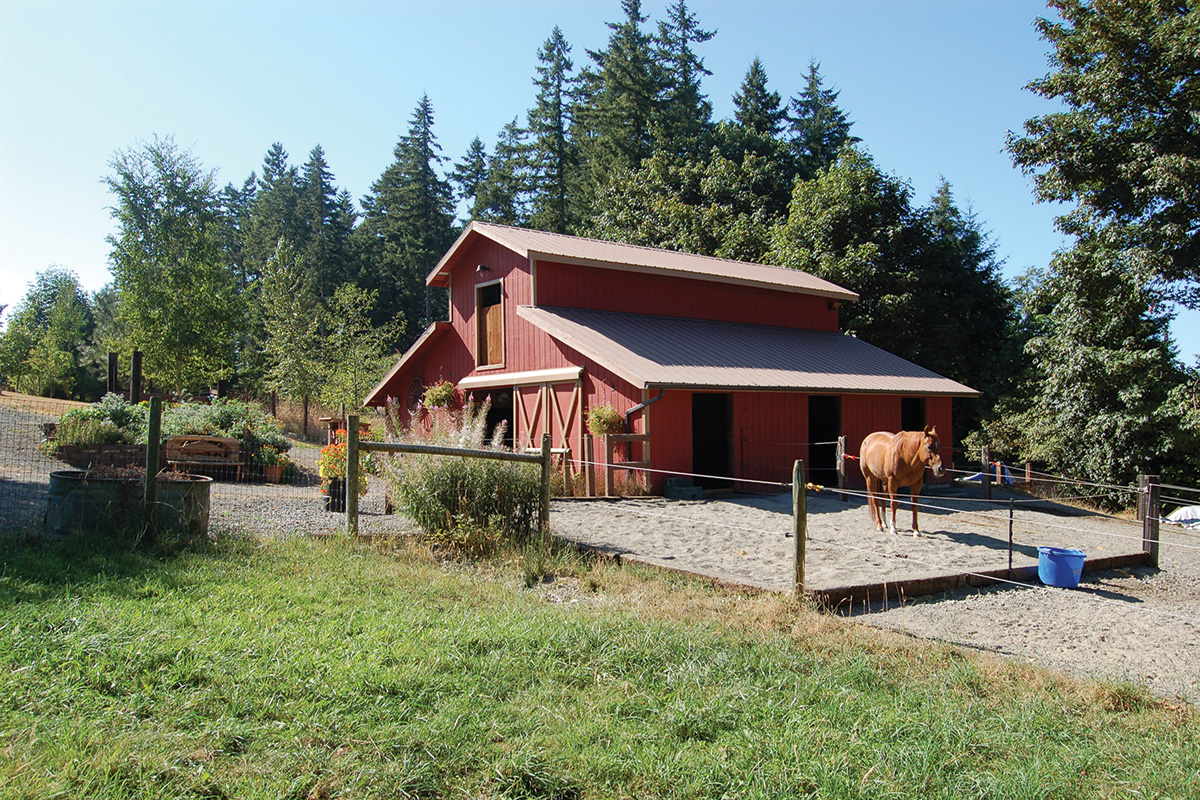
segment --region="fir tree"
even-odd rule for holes
[[[374,320],[379,325],[393,319],[406,321],[406,339],[413,340],[431,320],[434,313],[432,299],[426,290],[425,277],[453,241],[454,202],[451,186],[439,173],[439,166],[446,161],[433,131],[434,119],[432,106],[427,95],[422,97],[415,110],[407,134],[400,139],[394,150],[395,160],[374,184],[362,203],[365,213],[359,236],[372,268],[371,285],[379,287],[380,296],[374,307]]]
[[[530,225],[537,229],[560,233],[572,233],[577,226],[580,158],[579,147],[570,134],[578,95],[578,80],[570,75],[574,65],[569,56],[571,49],[557,25],[538,53],[538,77],[533,82],[538,89],[535,105],[527,114],[529,141],[527,150],[530,170],[531,196]]]
[[[298,191],[299,173],[297,168],[288,164],[288,154],[280,142],[272,144],[265,157],[251,213],[248,235],[245,246],[246,277],[250,282],[259,278],[267,261],[273,254],[280,238],[285,236],[294,246],[303,247],[307,241],[307,236],[298,214]]]
[[[852,123],[837,105],[838,91],[822,88],[823,80],[819,70],[820,65],[815,60],[810,62],[805,89],[790,101],[791,114],[789,118],[790,138],[797,174],[804,179],[809,179],[828,166],[835,160],[841,147],[847,143],[858,143],[859,139],[849,134]]]
[[[310,273],[309,282],[318,297],[326,301],[341,284],[354,278],[349,241],[355,217],[352,207],[347,209],[344,204],[348,197],[343,198],[335,185],[321,146],[317,145],[312,151],[299,180],[297,209],[298,221],[303,233],[302,259]]]
[[[607,23],[611,33],[605,51],[587,51],[596,69],[583,72],[582,81],[585,101],[577,122],[581,127],[580,140],[589,169],[589,179],[594,190],[603,185],[609,175],[620,169],[635,169],[654,149],[653,136],[662,84],[661,70],[654,57],[652,38],[641,29],[648,18],[642,14],[640,0],[621,0],[626,19],[618,23]]]
[[[786,112],[781,106],[781,97],[778,92],[770,91],[767,86],[768,76],[760,59],[756,57],[749,68],[737,93],[733,98],[736,123],[749,133],[768,139],[776,139],[782,131],[787,118]]]
[[[467,219],[480,218],[477,200],[480,187],[487,178],[487,155],[485,146],[479,137],[475,137],[470,144],[461,163],[456,163],[449,177],[455,188],[455,197],[458,202],[467,204]]]
[[[712,106],[701,91],[701,77],[711,75],[691,46],[711,41],[716,32],[702,30],[695,16],[687,7],[685,0],[677,0],[667,9],[668,19],[660,22],[656,46],[657,61],[662,71],[661,111],[658,116],[655,147],[658,151],[678,160],[691,160],[707,155],[712,133]]]
[[[485,179],[477,188],[474,218],[497,223],[518,226],[526,223],[530,182],[524,135],[515,118],[500,131],[494,155],[489,159]]]

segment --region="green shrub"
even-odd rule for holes
[[[540,499],[540,472],[535,465],[472,458],[404,454],[382,459],[382,472],[392,495],[405,513],[419,526],[430,541],[476,551],[500,541],[521,543],[527,540],[537,524]],[[487,405],[467,408],[452,421],[435,418],[433,428],[419,439],[419,443],[478,449],[503,449],[504,428],[498,428],[490,443],[485,443]],[[410,432],[402,441],[417,442],[418,437]]]
[[[457,392],[453,384],[446,380],[443,380],[426,389],[422,399],[422,405],[427,408],[452,408],[459,404]]]
[[[108,444],[129,444],[145,442],[148,413],[146,406],[128,403],[121,395],[109,393],[100,402],[84,407],[72,409],[64,414],[58,422],[54,442],[54,446],[90,446]]]
[[[224,436],[240,439],[244,448],[251,453],[257,453],[262,447],[270,447],[281,453],[288,451],[292,442],[286,437],[282,423],[255,404],[227,398],[219,398],[208,404],[185,404],[172,406],[164,411],[162,426],[164,438],[174,435]]]

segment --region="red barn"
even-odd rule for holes
[[[649,460],[654,491],[671,472],[771,481],[790,481],[792,461],[803,458],[815,480],[831,481],[836,439],[844,434],[851,455],[869,432],[938,426],[944,455],[951,452],[951,398],[977,395],[974,390],[838,331],[838,304],[857,300],[857,294],[801,271],[476,222],[472,222],[427,277],[427,285],[449,288],[449,320],[433,323],[364,400],[377,408],[394,397],[402,408],[415,411],[424,388],[445,379],[465,394],[491,398],[493,420],[507,419],[516,447],[538,446],[543,431],[551,431],[555,448],[568,448],[575,462],[584,454],[587,409],[608,403],[626,416],[631,432],[648,434],[648,443],[634,445],[632,457]],[[848,469],[849,485],[862,485],[857,469]]]

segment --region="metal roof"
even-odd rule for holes
[[[837,333],[688,319],[563,308],[520,306],[516,313],[557,339],[637,386],[661,388],[710,388],[728,390],[785,390],[818,392],[977,396],[979,392],[853,337]]]
[[[833,283],[799,270],[606,241],[473,221],[428,275],[427,285],[446,285],[448,274],[462,256],[463,245],[471,236],[483,236],[531,260],[548,260],[604,268],[664,274],[697,279],[762,287],[852,301],[858,300],[858,295]]]

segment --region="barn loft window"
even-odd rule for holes
[[[502,283],[497,281],[476,286],[476,357],[478,366],[490,366],[503,364],[503,342]]]

